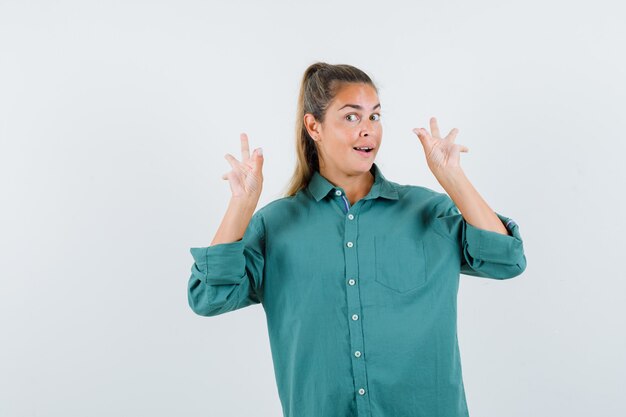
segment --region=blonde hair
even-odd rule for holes
[[[304,124],[304,115],[308,113],[312,114],[318,122],[323,123],[326,111],[330,103],[344,83],[365,83],[370,85],[378,92],[377,88],[369,76],[361,70],[353,66],[345,64],[334,65],[323,62],[316,62],[306,69],[302,78],[298,100],[295,131],[296,147],[296,165],[293,173],[284,195],[286,197],[294,196],[297,192],[307,186],[314,172],[320,169],[317,149]]]

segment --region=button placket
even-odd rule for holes
[[[350,209],[350,204],[343,191],[339,189],[336,189],[334,193],[336,195],[335,196],[339,197],[341,207],[346,214]]]
[[[354,376],[354,389],[357,394],[357,415],[370,417],[371,413],[369,401],[364,395],[367,384],[366,362],[364,353],[361,349],[364,345],[361,315],[362,306],[358,281],[359,269],[357,252],[359,248],[358,239],[358,212],[362,207],[363,199],[350,208],[347,204],[344,234],[345,271],[348,285],[346,291],[349,316],[348,315],[352,356]]]

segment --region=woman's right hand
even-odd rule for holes
[[[242,162],[227,153],[225,157],[233,169],[223,175],[222,179],[230,181],[229,182],[233,198],[257,202],[261,193],[263,180],[262,169],[264,159],[262,153],[262,148],[255,149],[252,156],[250,156],[248,137],[244,132],[240,134]]]

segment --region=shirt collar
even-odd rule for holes
[[[370,171],[374,176],[374,182],[369,193],[363,199],[373,199],[378,197],[382,197],[390,199],[397,199],[399,198],[397,189],[394,183],[387,180],[383,175],[379,167],[374,162],[370,170]],[[329,192],[337,188],[317,171],[315,171],[307,187],[307,188],[316,201],[319,201],[329,194]]]

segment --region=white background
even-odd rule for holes
[[[295,164],[294,139],[295,108],[300,79],[306,67],[316,61],[353,64],[367,72],[379,87],[383,113],[384,141],[376,160],[388,180],[442,190],[426,166],[422,147],[411,128],[428,126],[429,116],[438,116],[442,134],[459,127],[457,142],[471,149],[460,157],[467,176],[492,208],[519,223],[529,264],[524,274],[506,282],[462,275],[459,296],[459,337],[467,399],[472,417],[625,416],[623,384],[626,371],[626,309],[624,257],[625,56],[624,6],[619,2],[534,1],[354,2],[60,1],[56,2],[0,0],[0,416],[281,416],[263,308],[257,305],[212,318],[196,316],[187,305],[186,287],[193,261],[188,248],[209,245],[226,208],[231,191],[221,175],[231,168],[223,156],[228,152],[239,158],[239,132],[248,132],[251,148],[262,146],[265,154],[264,189],[259,207],[281,196]]]

